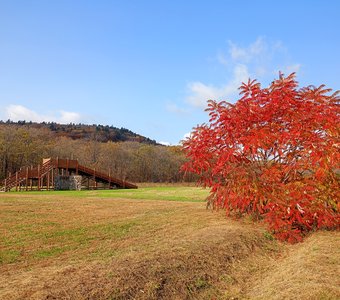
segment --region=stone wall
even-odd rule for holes
[[[81,190],[81,188],[82,176],[78,175],[65,176],[59,175],[55,177],[54,182],[55,180],[54,184],[55,190]]]

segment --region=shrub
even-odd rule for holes
[[[194,128],[191,137],[182,143],[189,161],[183,166],[183,170],[198,174],[202,185],[211,188],[208,204],[215,209],[224,208],[227,213],[239,216],[250,214],[269,223],[270,229],[277,238],[291,242],[300,241],[308,231],[323,228],[331,229],[339,228],[339,160],[340,156],[339,127],[339,99],[338,92],[330,94],[331,89],[326,89],[323,85],[319,87],[310,86],[299,88],[294,73],[286,77],[282,74],[265,89],[255,80],[249,80],[240,87],[240,99],[234,104],[209,100],[207,110],[210,116],[209,123]]]

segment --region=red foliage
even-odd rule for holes
[[[254,80],[243,83],[240,89],[241,98],[234,104],[209,100],[207,110],[210,116],[209,124],[204,124],[194,129],[190,138],[184,141],[184,149],[189,159],[182,169],[199,175],[201,184],[212,189],[207,203],[216,209],[221,208],[235,215],[252,214],[266,221],[277,238],[291,242],[300,241],[308,231],[324,228],[331,229],[339,228],[339,201],[340,147],[339,134],[340,114],[338,93],[330,94],[331,90],[321,86],[317,88],[313,86],[299,88],[294,74],[284,77],[281,73],[279,79],[275,80],[268,88],[263,88]]]

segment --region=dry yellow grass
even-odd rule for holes
[[[340,299],[340,234],[335,232],[318,232],[307,238],[304,242],[288,247],[282,258],[269,264],[267,269],[256,278],[249,293],[249,298],[255,299]]]
[[[223,213],[207,211],[203,202],[190,202],[188,189],[179,188],[175,200],[185,191],[184,202],[155,200],[123,199],[123,194],[77,193],[44,193],[0,194],[0,299],[232,299],[272,299],[293,299],[301,295],[301,300],[321,296],[327,299],[335,299],[340,295],[337,285],[339,254],[339,232],[313,234],[305,243],[289,246],[274,241],[264,228],[249,221],[235,221],[226,219]],[[158,198],[169,197],[169,190],[154,189]],[[193,201],[205,196],[192,187]],[[128,194],[132,198],[152,192],[141,189],[140,194]]]

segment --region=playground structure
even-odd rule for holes
[[[64,180],[74,177],[80,178],[79,189],[114,189],[118,188],[131,189],[139,188],[137,186],[124,180],[119,179],[111,176],[110,172],[106,173],[95,169],[89,168],[78,163],[78,160],[48,158],[43,160],[42,164],[21,169],[13,174],[9,174],[7,178],[0,184],[0,191],[7,192],[13,190],[17,191],[46,190],[56,190],[56,181],[61,178]]]

